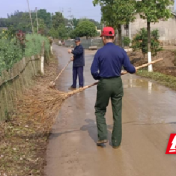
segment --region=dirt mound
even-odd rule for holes
[[[153,67],[154,71],[155,71],[169,75],[176,76],[176,51],[168,50],[163,50],[158,53],[157,56],[153,57],[152,60],[155,60],[159,58],[163,58],[163,61],[157,63],[153,65]],[[143,56],[144,55],[140,52],[129,52],[128,54],[130,58],[132,64],[135,64],[133,65],[138,66],[148,62],[147,58],[147,54],[144,59]]]

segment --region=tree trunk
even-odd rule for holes
[[[150,29],[150,22],[147,21],[147,26],[148,40],[148,63],[152,61],[151,56],[151,36],[150,32],[151,34]],[[149,65],[148,67],[148,71],[150,72],[154,72],[153,71],[152,65]]]
[[[118,25],[118,34],[119,46],[122,46],[122,32],[121,25]]]

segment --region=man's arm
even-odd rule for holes
[[[98,53],[96,53],[94,57],[94,59],[91,66],[91,73],[93,77],[95,80],[99,80],[100,78],[98,70],[99,72],[99,66]]]
[[[79,55],[83,53],[84,51],[83,47],[81,46],[78,47],[73,50],[72,51],[71,53],[75,55]]]
[[[134,66],[130,63],[130,60],[126,52],[125,51],[123,52],[124,58],[124,62],[123,63],[124,69],[128,72],[132,74],[136,72],[136,70]]]

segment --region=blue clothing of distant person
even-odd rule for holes
[[[135,67],[131,64],[129,58],[124,50],[118,46],[113,43],[115,39],[115,33],[113,27],[105,27],[103,30],[101,35],[104,45],[101,49],[99,49],[95,55],[91,68],[91,73],[94,79],[99,81],[97,87],[97,95],[95,107],[95,112],[97,124],[98,134],[98,138],[97,145],[101,145],[108,142],[106,137],[108,137],[106,119],[105,120],[106,109],[109,103],[109,99],[111,99],[113,115],[113,119],[114,121],[112,135],[111,139],[113,148],[117,148],[120,146],[122,138],[122,106],[123,88],[121,76],[122,65],[124,69],[130,73],[135,73],[136,71]]]
[[[78,36],[75,40],[76,48],[75,46],[74,50],[68,50],[68,52],[73,54],[73,56],[71,60],[73,61],[73,83],[71,87],[71,89],[75,89],[77,85],[77,77],[79,77],[79,86],[80,88],[84,86],[84,78],[83,74],[85,63],[84,53],[84,49],[82,45],[80,43],[80,39]]]

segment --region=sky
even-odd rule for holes
[[[30,5],[30,9],[33,10],[34,10],[36,6],[39,9],[47,9],[48,12],[52,12],[52,13],[60,11],[61,12],[63,12],[64,16],[64,17],[68,18],[72,15],[77,18],[82,18],[84,17],[96,20],[96,21],[100,21],[101,17],[101,13],[100,8],[99,6],[94,7],[92,3],[92,0],[29,0]],[[7,17],[7,14],[10,14],[17,10],[22,11],[28,11],[27,0],[0,0],[0,17]]]
[[[100,21],[101,17],[101,13],[100,8],[99,6],[94,7],[92,3],[92,0],[29,0],[30,5],[30,9],[33,10],[34,10],[36,6],[39,9],[47,9],[48,12],[52,12],[53,13],[58,11],[63,12],[64,16],[64,17],[69,18],[72,16],[76,18],[84,18],[84,17],[96,20],[96,21]],[[0,6],[0,17],[7,17],[7,14],[10,14],[17,10],[22,11],[28,11],[27,0],[0,0],[1,1]],[[176,2],[175,4],[175,10],[176,8]]]

